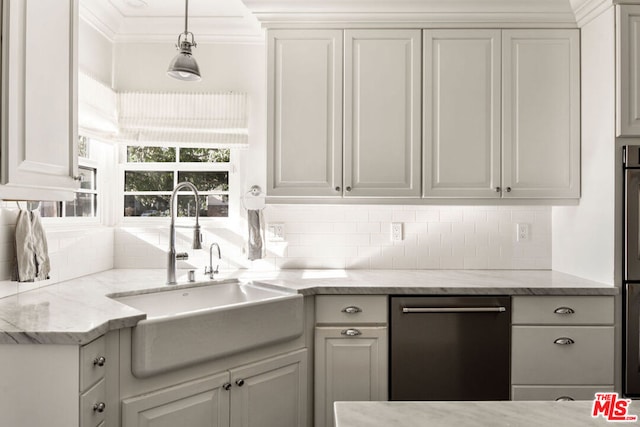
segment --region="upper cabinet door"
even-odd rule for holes
[[[423,196],[428,197],[500,197],[500,152],[501,34],[499,30],[425,30],[424,35],[424,93],[423,106],[424,110],[423,133],[424,148],[423,155]]]
[[[420,182],[421,58],[421,30],[387,30],[345,30],[345,89],[344,98],[345,112],[344,135],[344,196],[349,197],[420,197]]]
[[[342,30],[269,30],[268,38],[268,196],[342,196],[342,148]]]
[[[504,30],[503,38],[503,196],[525,198],[571,198],[580,196],[580,93],[579,30]]]
[[[77,52],[78,0],[65,0],[53,2],[49,0],[5,0],[3,4],[2,73],[3,110],[2,149],[2,186],[0,192],[2,198],[30,198],[63,199],[71,197],[78,184],[73,178],[77,170]]]
[[[617,7],[617,61],[618,76],[616,80],[617,84],[617,105],[616,136],[640,136],[640,12],[640,6],[625,5]]]

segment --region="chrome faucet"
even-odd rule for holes
[[[176,205],[177,194],[179,190],[185,187],[189,188],[194,194],[196,205],[196,213],[192,249],[201,249],[201,233],[199,223],[199,198],[197,189],[191,182],[183,182],[178,184],[177,184],[172,193],[170,201],[170,214],[171,218],[169,248],[167,270],[167,284],[170,285],[176,284],[176,260],[184,260],[188,259],[188,253],[176,253],[175,244],[176,236],[175,227],[176,229],[175,220],[177,215],[176,210],[177,206]]]
[[[221,259],[221,253],[220,246],[216,243],[215,242],[210,245],[210,249],[209,266],[205,266],[205,275],[208,274],[210,279],[214,279],[215,274],[219,274],[219,263]],[[214,245],[217,248],[218,262],[215,269],[214,271],[212,264],[213,254],[213,249]]]

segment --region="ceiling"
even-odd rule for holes
[[[263,43],[264,37],[261,26],[294,28],[300,26],[328,27],[333,28],[337,25],[359,28],[380,27],[418,27],[426,25],[433,27],[479,26],[492,27],[575,27],[603,8],[611,4],[610,0],[254,0],[189,0],[189,30],[194,33],[197,42]],[[185,0],[80,0],[80,16],[113,42],[142,42],[175,40],[184,29]]]
[[[113,42],[159,41],[176,40],[179,33],[184,30],[185,0],[80,0],[80,16]],[[262,31],[257,20],[240,0],[190,0],[188,28],[195,36],[197,42],[227,41],[240,42],[263,42]]]

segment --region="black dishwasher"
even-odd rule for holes
[[[510,356],[511,312],[510,297],[494,296],[455,297],[451,296],[391,296],[390,301],[390,400],[410,401],[433,400],[510,400]]]

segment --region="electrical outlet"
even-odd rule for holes
[[[403,223],[392,223],[391,226],[391,240],[394,241],[402,241],[403,239]]]
[[[526,241],[530,239],[530,228],[529,224],[523,223],[521,224],[517,224],[517,242]]]
[[[272,223],[267,226],[267,237],[269,241],[274,242],[280,242],[284,241],[284,223]]]

